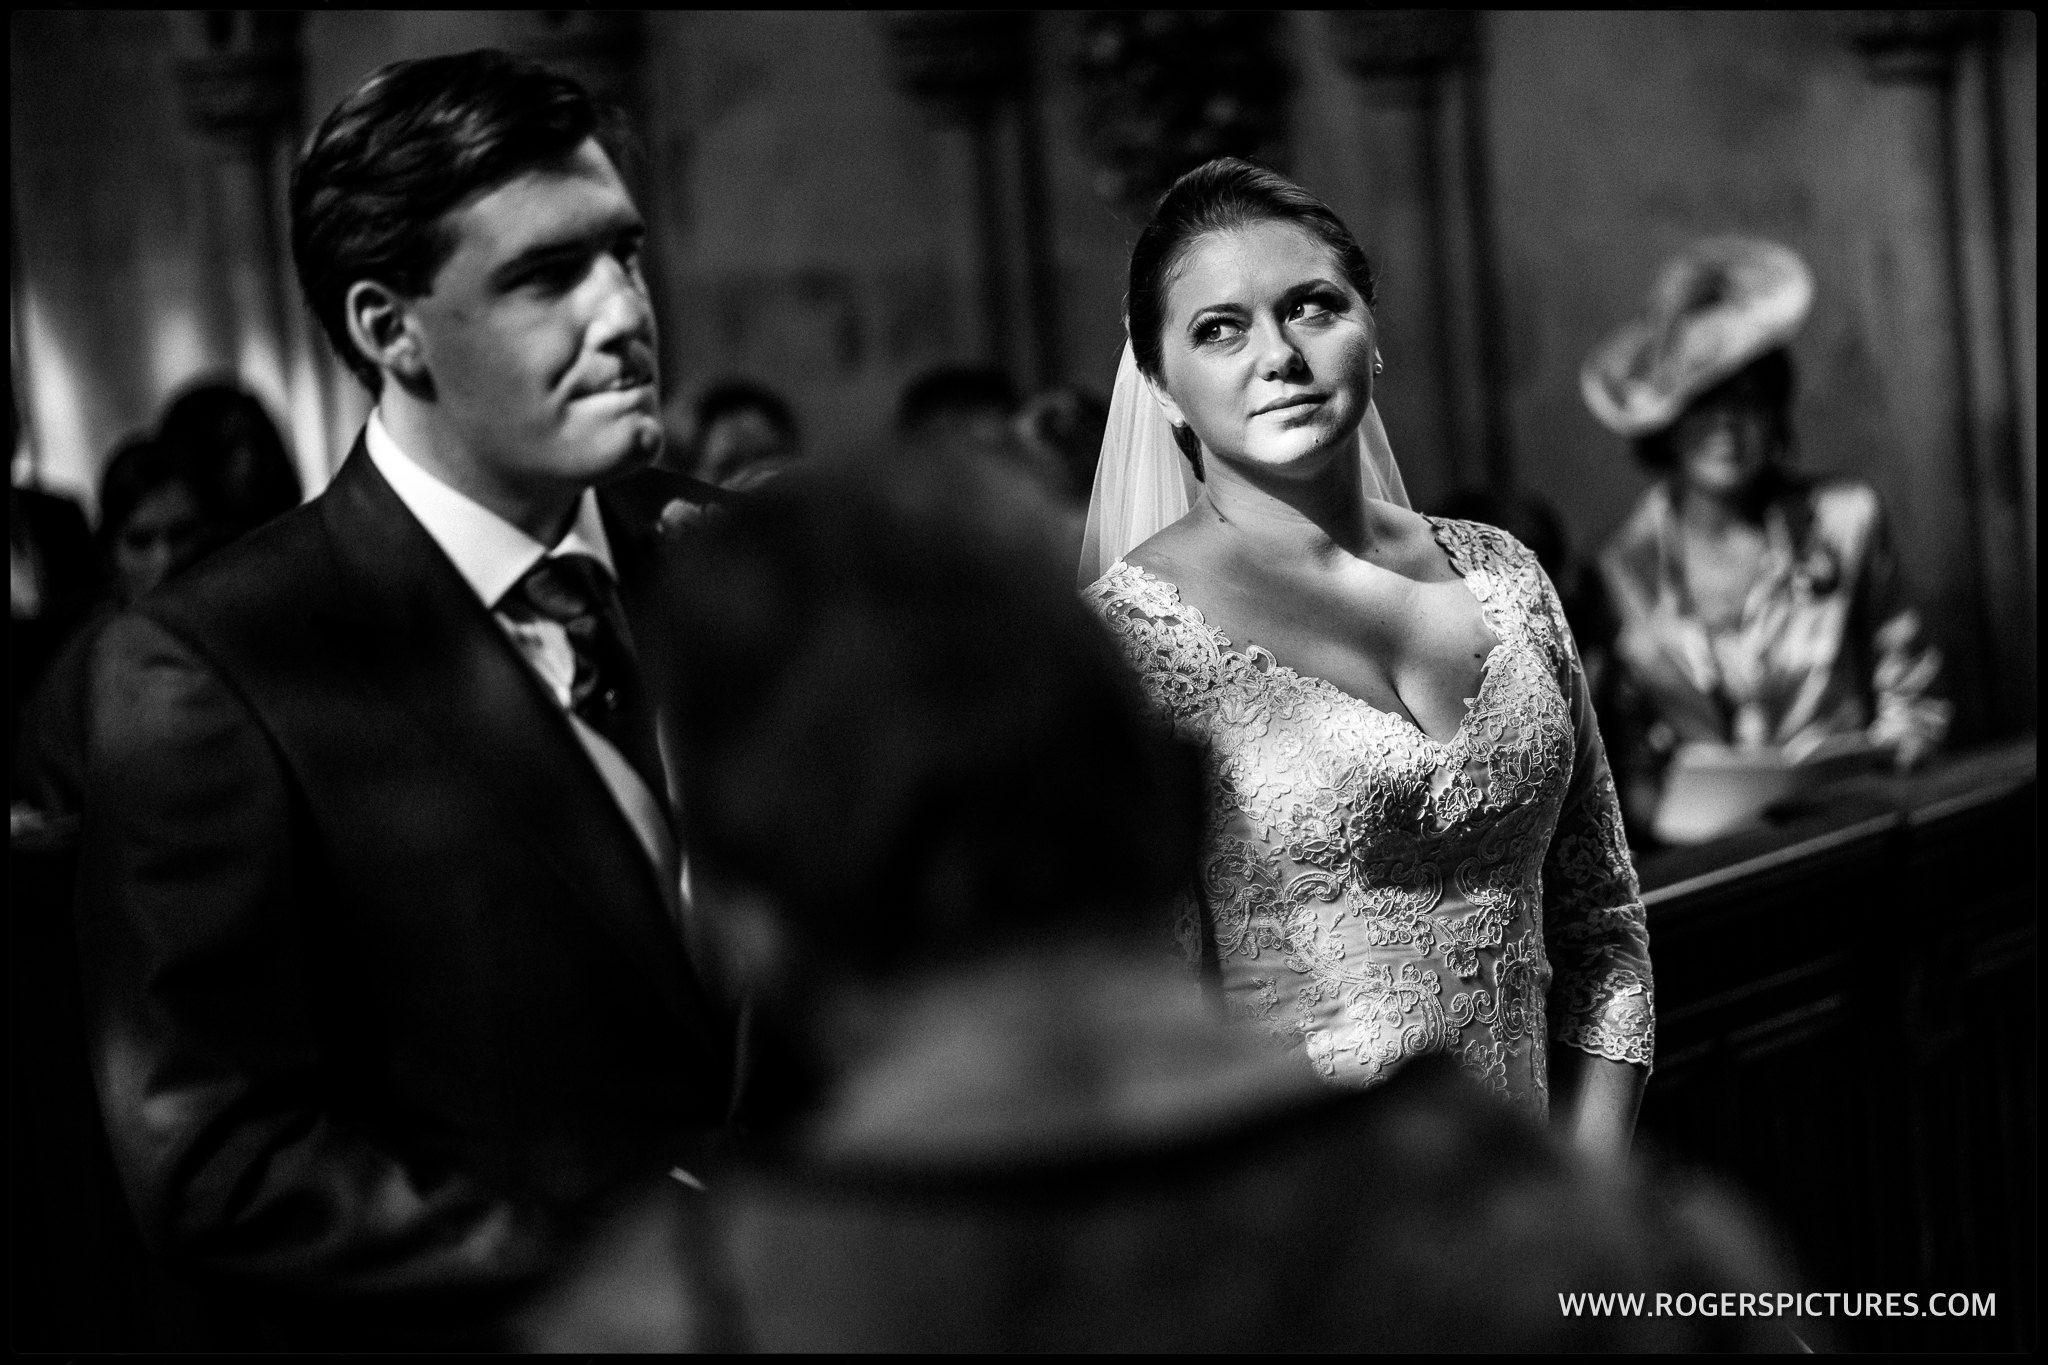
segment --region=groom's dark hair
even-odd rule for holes
[[[1155,382],[1160,377],[1167,290],[1189,251],[1203,236],[1260,222],[1284,222],[1303,228],[1329,247],[1345,277],[1369,308],[1376,303],[1376,276],[1369,259],[1337,214],[1310,191],[1272,170],[1238,158],[1216,158],[1184,174],[1164,193],[1132,251],[1125,302],[1125,321],[1137,367]],[[1176,442],[1201,478],[1200,443],[1190,428],[1175,426]]]
[[[424,296],[455,245],[441,225],[447,212],[537,166],[561,160],[593,137],[619,165],[628,151],[626,125],[618,110],[593,100],[577,82],[539,64],[490,48],[456,55],[392,63],[371,74],[333,109],[309,138],[292,175],[290,202],[293,257],[303,294],[338,355],[374,395],[381,390],[381,372],[351,340],[345,318],[346,293],[359,281],[371,278],[406,297]]]

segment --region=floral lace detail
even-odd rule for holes
[[[1182,907],[1178,936],[1191,961],[1212,941],[1226,994],[1285,1045],[1302,1047],[1320,1073],[1338,1083],[1373,1084],[1413,1056],[1449,1052],[1489,1088],[1540,1114],[1547,1104],[1546,1040],[1648,1067],[1653,1054],[1654,1016],[1646,924],[1586,686],[1555,592],[1529,552],[1506,534],[1472,523],[1431,519],[1436,536],[1497,638],[1459,731],[1439,744],[1405,717],[1376,709],[1324,680],[1295,672],[1253,643],[1236,648],[1168,583],[1121,561],[1084,594],[1119,639],[1151,699],[1176,732],[1208,747],[1210,783],[1209,827],[1195,895]]]

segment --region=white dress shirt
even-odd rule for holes
[[[565,627],[555,620],[516,620],[500,609],[504,599],[542,557],[581,553],[598,561],[616,582],[616,570],[594,492],[585,490],[569,532],[553,547],[547,547],[423,468],[395,444],[378,411],[373,409],[365,429],[365,449],[374,466],[457,569],[551,691],[658,872],[672,915],[677,911],[679,869],[676,848],[658,803],[641,776],[609,740],[571,711],[576,656]]]

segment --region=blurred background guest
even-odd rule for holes
[[[1825,740],[1862,738],[1908,768],[1942,744],[1952,709],[1935,695],[1941,660],[1904,592],[1878,494],[1865,482],[1802,473],[1793,466],[1795,371],[1787,349],[1810,311],[1815,287],[1806,263],[1786,247],[1760,240],[1723,236],[1698,242],[1668,264],[1654,286],[1646,315],[1612,334],[1586,361],[1580,386],[1590,409],[1659,478],[1601,552],[1600,568],[1617,617],[1619,779],[1637,822],[1656,805],[1658,779],[1678,746],[1691,742],[1800,757]]]
[[[98,564],[84,512],[74,500],[10,481],[9,767],[15,770],[22,709],[63,642],[88,611],[98,588]],[[21,414],[10,383],[11,450],[21,447]],[[19,795],[11,785],[9,797]]]
[[[100,488],[101,521],[97,537],[106,569],[106,606],[117,610],[130,604],[228,538],[232,525],[213,488],[184,449],[150,436],[134,436],[109,458]]]
[[[74,824],[82,803],[87,665],[92,646],[108,619],[221,542],[227,531],[200,477],[180,450],[146,435],[126,440],[109,458],[99,492],[101,518],[96,539],[104,591],[88,617],[66,640],[23,709],[12,782],[14,799],[29,806],[54,832]]]
[[[217,378],[198,382],[181,393],[167,406],[158,428],[158,440],[182,453],[213,512],[222,544],[299,505],[304,491],[281,433],[260,398],[232,379]]]
[[[1015,383],[1004,370],[987,366],[944,366],[927,371],[909,382],[902,392],[895,414],[896,436],[912,447],[952,446],[994,450],[1006,449],[1011,443],[1011,425],[1021,406]]]
[[[184,569],[299,503],[300,487],[286,444],[258,398],[229,381],[205,381],[169,403],[155,435],[130,437],[108,459],[99,492],[100,522],[96,536],[104,591],[91,612],[60,648],[39,685],[23,706],[11,778],[13,796],[62,839],[82,808],[89,662],[92,646],[111,617]]]
[[[1085,510],[1099,460],[1108,414],[1108,403],[1096,394],[1074,386],[1059,386],[1038,392],[1022,406],[1015,423],[1017,437],[1027,448],[1051,457],[1065,473],[1064,492],[1069,499]]]
[[[752,1158],[710,1176],[715,1222],[709,1235],[660,1195],[597,1241],[530,1326],[529,1346],[558,1351],[747,1346],[759,1350],[1324,1350],[1756,1345],[1772,1339],[1754,1323],[1563,1317],[1558,1289],[1761,1284],[1771,1273],[1744,1218],[1714,1200],[1667,1207],[1577,1165],[1535,1125],[1485,1100],[1448,1065],[1421,1064],[1379,1092],[1323,1088],[1306,1064],[1232,1023],[1165,944],[1169,904],[1199,843],[1200,759],[1149,721],[1132,676],[1064,583],[1066,564],[1018,572],[1045,549],[1017,525],[988,469],[965,465],[792,475],[694,541],[671,586],[683,677],[673,699],[699,905],[757,999]],[[1704,1215],[1729,1234],[1717,1247],[1701,1234]]]
[[[709,386],[696,400],[693,411],[693,431],[687,457],[688,471],[706,483],[741,492],[788,470],[803,452],[800,430],[790,404],[782,395],[764,386],[745,380],[728,380]]]

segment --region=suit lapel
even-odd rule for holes
[[[616,569],[621,602],[636,653],[644,669],[648,664],[649,650],[662,625],[653,615],[658,599],[659,557],[660,541],[655,516],[649,514],[641,499],[601,488],[599,504]]]
[[[371,684],[387,693],[469,774],[480,797],[497,807],[507,823],[507,841],[530,841],[556,870],[576,905],[612,937],[716,1056],[718,1034],[667,910],[666,898],[639,842],[554,700],[453,565],[369,461],[360,439],[321,500],[331,545],[352,587],[333,624],[345,635],[345,651]]]
[[[631,633],[651,720],[656,724],[664,774],[669,779],[667,792],[659,793],[672,821],[678,803],[674,777],[676,767],[675,728],[666,721],[667,700],[672,682],[673,629],[661,617],[664,536],[659,515],[674,495],[673,476],[658,470],[644,470],[599,490],[599,503],[619,583],[621,603]],[[696,990],[709,999],[701,974],[692,978]]]

